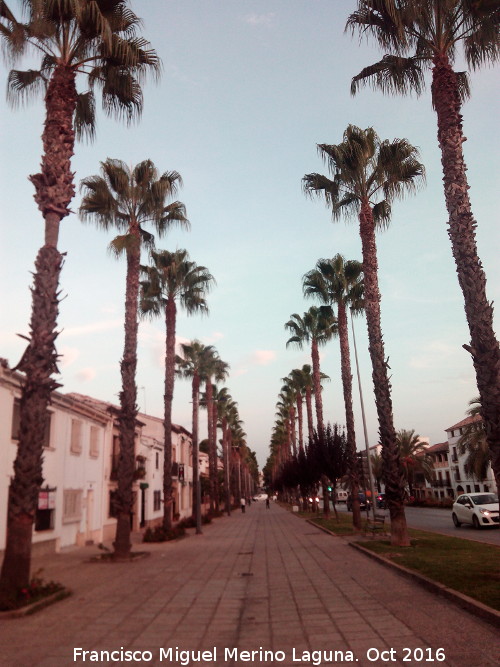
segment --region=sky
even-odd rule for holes
[[[249,447],[256,451],[260,466],[265,465],[282,378],[311,360],[309,350],[285,348],[289,336],[283,327],[293,313],[303,314],[315,301],[302,297],[302,277],[319,259],[341,253],[347,259],[361,259],[361,244],[356,223],[334,222],[322,201],[305,197],[300,180],[309,172],[328,173],[315,148],[319,143],[340,144],[346,126],[373,127],[382,139],[405,138],[419,149],[428,176],[425,188],[393,206],[391,227],[378,235],[379,270],[385,350],[390,362],[395,429],[413,429],[434,444],[446,440],[445,429],[464,418],[468,401],[477,394],[472,362],[461,346],[470,339],[447,232],[436,124],[428,90],[420,97],[390,97],[366,88],[353,98],[349,91],[351,77],[382,57],[375,45],[343,32],[346,20],[357,4],[352,0],[136,0],[130,4],[143,21],[142,34],[159,53],[163,64],[161,81],[144,85],[144,111],[140,122],[128,127],[99,113],[95,142],[76,144],[72,166],[77,186],[83,178],[99,172],[100,162],[110,157],[132,165],[151,158],[160,172],[178,170],[185,184],[177,197],[186,205],[191,231],[173,229],[156,243],[159,249],[187,248],[192,260],[208,268],[218,282],[208,298],[209,317],[178,315],[178,342],[196,339],[214,345],[231,370],[226,385],[238,406]],[[125,261],[112,258],[107,249],[113,235],[78,220],[79,191],[72,204],[73,213],[62,222],[59,249],[67,254],[62,272],[58,346],[62,392],[79,392],[118,404],[123,336]],[[0,314],[0,353],[13,367],[22,355],[31,309],[29,288],[36,254],[43,241],[43,221],[34,201],[29,175],[38,171],[44,113],[42,101],[14,109],[1,97],[0,259],[2,306]],[[498,120],[499,114],[498,69],[486,68],[472,74],[472,97],[463,107],[466,159],[479,253],[486,273],[488,298],[498,303],[500,294],[498,190]],[[140,323],[137,378],[139,410],[158,416],[163,413],[164,325],[162,319]],[[325,419],[344,424],[338,340],[321,349],[321,370],[332,378],[324,387]],[[370,446],[378,442],[378,432],[364,317],[354,321]],[[176,381],[173,420],[189,429],[191,422],[190,386],[187,380]],[[365,448],[356,383],[354,401],[358,449]],[[1,64],[1,84],[5,85],[9,66]]]

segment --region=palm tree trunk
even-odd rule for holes
[[[212,513],[215,509],[216,481],[215,477],[216,471],[216,467],[214,447],[213,420],[213,388],[211,380],[211,377],[207,377],[205,385],[207,417],[208,445],[209,465],[209,480],[210,510]]]
[[[316,339],[312,339],[311,353],[313,372],[313,378],[316,410],[317,422],[317,429],[320,436],[322,439],[324,430],[323,415],[323,408],[321,391],[320,368],[318,345]]]
[[[291,405],[289,413],[290,414],[291,434],[291,450],[295,458],[297,456],[296,433],[296,427],[295,429],[296,421],[295,415],[296,409],[295,411],[295,406]]]
[[[297,408],[298,432],[299,450],[303,450],[303,401],[302,394],[298,393],[296,398]]]
[[[378,286],[378,265],[374,223],[372,211],[368,201],[363,200],[359,217],[360,223],[360,233],[362,244],[364,280],[365,288],[365,306],[375,399],[379,424],[379,433],[382,446],[382,456],[384,464],[384,480],[386,487],[386,496],[391,516],[391,544],[398,546],[410,546],[403,503],[404,495],[404,482],[401,474],[396,434],[394,427],[390,384],[387,373],[388,365],[385,356],[380,317],[380,294]]]
[[[175,347],[176,325],[176,309],[175,298],[168,296],[165,309],[166,327],[165,387],[164,402],[164,454],[163,487],[164,504],[163,527],[166,531],[172,529],[172,490],[173,486],[172,477],[172,410],[175,376]]]
[[[213,425],[212,429],[213,439],[213,446],[215,466],[215,510],[218,514],[220,510],[220,490],[219,477],[218,464],[217,447],[218,407],[217,402],[213,400],[212,415],[212,421]]]
[[[493,307],[486,297],[486,278],[478,255],[475,234],[476,223],[471,210],[462,144],[465,140],[462,130],[462,117],[456,77],[445,54],[436,54],[433,63],[432,100],[437,113],[438,137],[441,153],[445,199],[449,216],[448,231],[450,238],[460,286],[464,296],[465,311],[471,339],[470,344],[463,346],[472,356],[481,403],[481,413],[484,422],[486,435],[492,458],[492,465],[498,489],[500,485],[500,348],[493,329]]]
[[[348,326],[345,303],[339,300],[338,307],[338,326],[341,360],[341,371],[345,409],[346,418],[347,440],[347,444],[349,463],[349,470],[350,488],[352,500],[353,514],[353,525],[358,531],[361,527],[361,516],[359,504],[359,480],[358,465],[356,453],[356,444],[355,427],[352,400],[352,378],[350,360],[350,355],[348,333]]]
[[[52,378],[52,374],[57,373],[57,352],[55,346],[59,296],[59,278],[64,258],[57,248],[60,221],[69,214],[69,205],[74,195],[73,173],[70,168],[74,145],[73,117],[76,103],[75,72],[58,65],[50,79],[45,99],[46,117],[42,139],[44,151],[40,173],[31,177],[35,190],[35,200],[45,220],[45,244],[40,248],[35,263],[34,284],[32,290],[32,308],[29,343],[16,369],[26,374],[22,389],[20,411],[20,437],[14,467],[14,475],[9,492],[8,521],[5,554],[0,577],[0,602],[7,601],[18,589],[28,586],[30,577],[32,529],[38,501],[38,493],[43,481],[42,462],[44,436],[48,418],[47,408],[52,392],[59,386]]]
[[[201,515],[200,492],[199,464],[198,433],[199,399],[200,378],[197,371],[193,373],[192,386],[192,437],[193,459],[193,515],[196,520],[196,534],[201,534]]]
[[[229,517],[231,513],[231,504],[230,497],[231,499],[230,482],[230,471],[229,448],[229,431],[227,425],[227,421],[226,417],[222,417],[222,436],[223,446],[224,468],[225,505],[225,511]]]
[[[140,238],[138,225],[135,223],[130,231],[133,238],[133,246],[127,252],[127,267],[125,313],[125,331],[124,354],[120,364],[122,383],[122,389],[120,393],[120,410],[118,419],[120,434],[120,454],[118,464],[118,481],[116,506],[118,517],[114,545],[114,559],[125,559],[129,557],[131,546],[130,538],[133,506],[133,480],[135,464],[135,431],[137,412],[137,391],[136,382],[138,322],[137,318],[140,268]]]
[[[308,426],[308,435],[310,441],[313,436],[313,422],[312,399],[312,394],[311,387],[306,387],[306,407]]]

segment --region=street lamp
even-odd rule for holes
[[[362,389],[360,377],[359,366],[353,319],[352,309],[350,309],[351,319],[351,323],[354,347],[355,359],[357,374],[359,392],[363,426],[368,469],[370,488],[372,499],[372,509],[373,519],[375,519],[375,497],[374,486],[370,456],[366,423],[365,413]]]

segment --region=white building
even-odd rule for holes
[[[113,515],[113,497],[117,484],[117,468],[119,452],[118,406],[83,395],[53,392],[49,408],[50,420],[46,435],[43,462],[43,484],[40,490],[33,537],[33,552],[56,551],[64,547],[109,541],[115,536],[116,521]],[[136,469],[133,485],[134,503],[132,521],[132,530],[160,523],[163,515],[163,481],[164,435],[163,420],[139,413],[136,424]],[[22,375],[9,369],[4,360],[0,364],[0,508],[0,550],[4,549],[6,539],[8,492],[17,450]],[[192,480],[191,440],[189,432],[181,426],[172,425],[174,488],[174,515],[187,516],[191,514]]]

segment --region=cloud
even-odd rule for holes
[[[423,369],[434,368],[442,365],[445,363],[449,364],[451,358],[456,355],[460,354],[462,350],[456,346],[438,340],[434,340],[427,344],[424,351],[417,355],[410,357],[409,362],[410,367],[418,369]]]
[[[267,365],[271,363],[275,360],[277,355],[276,351],[272,350],[256,350],[251,356],[251,362],[252,362],[258,365]]]
[[[220,332],[213,332],[210,336],[202,338],[202,342],[207,345],[209,345],[213,344],[224,337],[224,334]]]
[[[254,13],[248,14],[243,17],[243,21],[248,24],[254,26],[264,25],[265,26],[270,26],[273,22],[276,15],[273,11],[265,14],[258,14]]]
[[[61,358],[60,363],[61,368],[65,368],[71,365],[80,355],[80,349],[73,347],[64,347],[59,350],[59,354]]]
[[[90,381],[95,378],[97,373],[95,368],[89,367],[85,367],[87,368],[84,368],[75,375],[76,379],[82,382],[86,382]]]
[[[72,337],[86,335],[106,331],[120,327],[123,327],[123,319],[104,320],[84,325],[65,328],[60,335],[61,337]]]

